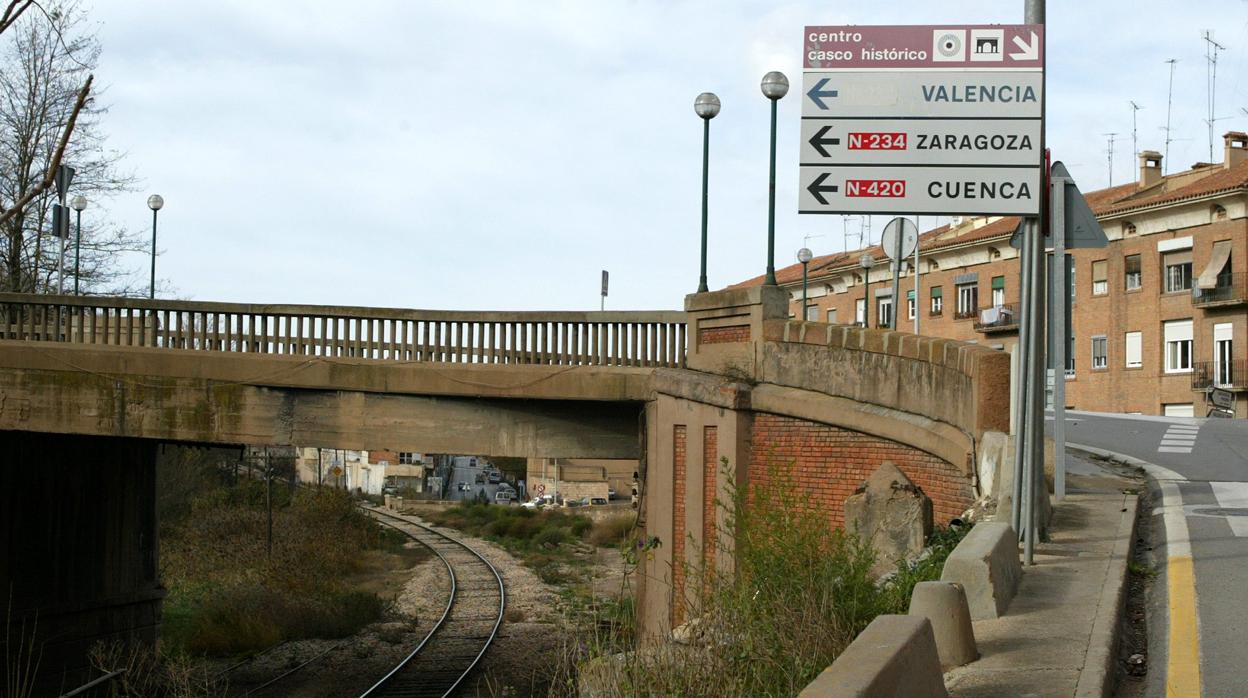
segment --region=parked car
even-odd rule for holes
[[[527,502],[524,502],[521,506],[525,508],[536,509],[540,509],[553,504],[553,498],[549,496],[539,496]]]
[[[605,498],[599,497],[592,497],[589,501],[589,505],[607,505],[609,501]]]
[[[495,495],[494,502],[500,504],[512,504],[512,493],[504,490],[499,490]]]
[[[488,480],[490,484],[496,484],[500,482],[502,478],[500,472],[496,470],[491,470],[488,474]]]

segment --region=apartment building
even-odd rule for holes
[[[1197,163],[1183,172],[1163,175],[1162,156],[1151,150],[1140,154],[1138,181],[1085,194],[1109,240],[1107,248],[1072,250],[1072,353],[1066,369],[1068,408],[1176,416],[1209,414],[1208,390],[1215,386],[1235,393],[1235,416],[1248,417],[1248,269],[1248,133],[1225,133],[1223,163]],[[777,280],[791,295],[791,316],[816,321],[886,327],[893,313],[899,311],[898,330],[913,331],[916,314],[920,333],[979,343],[1012,352],[1018,341],[1019,259],[1008,243],[1019,222],[1015,217],[961,219],[921,234],[918,269],[911,260],[904,266],[897,300],[892,297],[890,265],[880,247],[816,257],[808,264],[807,305],[802,309],[802,265],[796,264],[777,270]],[[874,263],[869,270],[862,264],[864,254]],[[737,286],[761,284],[761,276]]]

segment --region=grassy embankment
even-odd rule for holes
[[[752,492],[736,491],[726,512],[726,531],[735,531],[735,576],[685,565],[685,619],[697,619],[692,644],[639,648],[636,642],[636,617],[630,605],[590,605],[573,623],[581,635],[566,649],[563,674],[555,682],[555,693],[575,695],[581,671],[609,695],[703,696],[707,686],[715,686],[718,696],[793,696],[833,661],[878,614],[906,613],[912,588],[919,581],[938,579],[946,557],[966,531],[939,531],[931,537],[929,554],[921,561],[899,564],[896,574],[881,582],[870,575],[876,556],[867,543],[841,530],[830,531],[824,511],[812,507],[781,469]],[[643,540],[629,549],[635,564],[660,542]]]
[[[231,487],[212,483],[189,498],[191,504],[162,526],[161,569],[169,594],[164,603],[163,641],[167,652],[212,655],[226,655],[256,651],[288,639],[345,637],[383,616],[394,595],[366,582],[390,570],[410,568],[427,553],[402,547],[407,537],[376,525],[356,507],[346,492],[329,489],[290,489],[279,483],[273,485],[273,535],[271,555],[268,550],[264,481],[244,480]]]

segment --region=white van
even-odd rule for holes
[[[505,490],[498,490],[495,495],[495,503],[502,504],[510,504],[512,501],[512,492]]]

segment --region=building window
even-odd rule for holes
[[[419,455],[411,452],[400,452],[398,455],[398,460],[399,464],[414,464],[419,463]]]
[[[1124,274],[1125,282],[1125,290],[1130,291],[1137,290],[1142,287],[1141,256],[1137,255],[1129,255],[1125,257],[1125,270]]]
[[[832,308],[827,311],[827,322],[831,324],[837,324],[837,312],[835,308]]]
[[[893,310],[893,300],[891,297],[877,298],[877,327],[888,327],[892,326]]]
[[[1005,276],[992,277],[991,283],[992,297],[992,303],[993,307],[1005,305]]]
[[[1225,220],[1227,217],[1227,212],[1225,208],[1219,205],[1214,205],[1212,208],[1213,220]]]
[[[1092,262],[1092,295],[1097,296],[1108,294],[1107,260],[1100,260]]]
[[[1233,325],[1229,323],[1216,323],[1214,327],[1214,349],[1213,382],[1215,386],[1225,388],[1233,386],[1235,377],[1233,371],[1234,358],[1233,351]]]
[[[813,305],[809,305],[806,307],[805,320],[809,322],[816,322],[818,319],[818,310],[817,306]]]
[[[942,289],[939,285],[931,288],[930,293],[930,316],[940,316],[943,311],[943,304]]]
[[[1122,226],[1123,235],[1128,236],[1136,234],[1137,230],[1135,224],[1130,222],[1124,222]]]
[[[1092,338],[1091,368],[1094,370],[1107,368],[1107,338],[1104,336],[1096,336]]]
[[[1163,323],[1163,330],[1165,346],[1165,373],[1186,373],[1192,371],[1192,323],[1190,319],[1173,321]]]
[[[910,320],[914,320],[916,316],[916,307],[917,305],[914,291],[907,291],[907,318]]]
[[[1192,273],[1192,251],[1188,249],[1164,253],[1163,258],[1165,292],[1169,293],[1174,292],[1187,291],[1191,289]]]
[[[866,322],[866,299],[857,299],[855,302],[855,324],[859,326],[865,326]]]
[[[1125,357],[1125,366],[1128,368],[1138,368],[1142,366],[1142,332],[1126,332],[1124,337]]]
[[[973,283],[971,284],[961,284],[956,286],[957,294],[957,304],[955,317],[959,319],[974,317],[978,309],[978,284]]]

